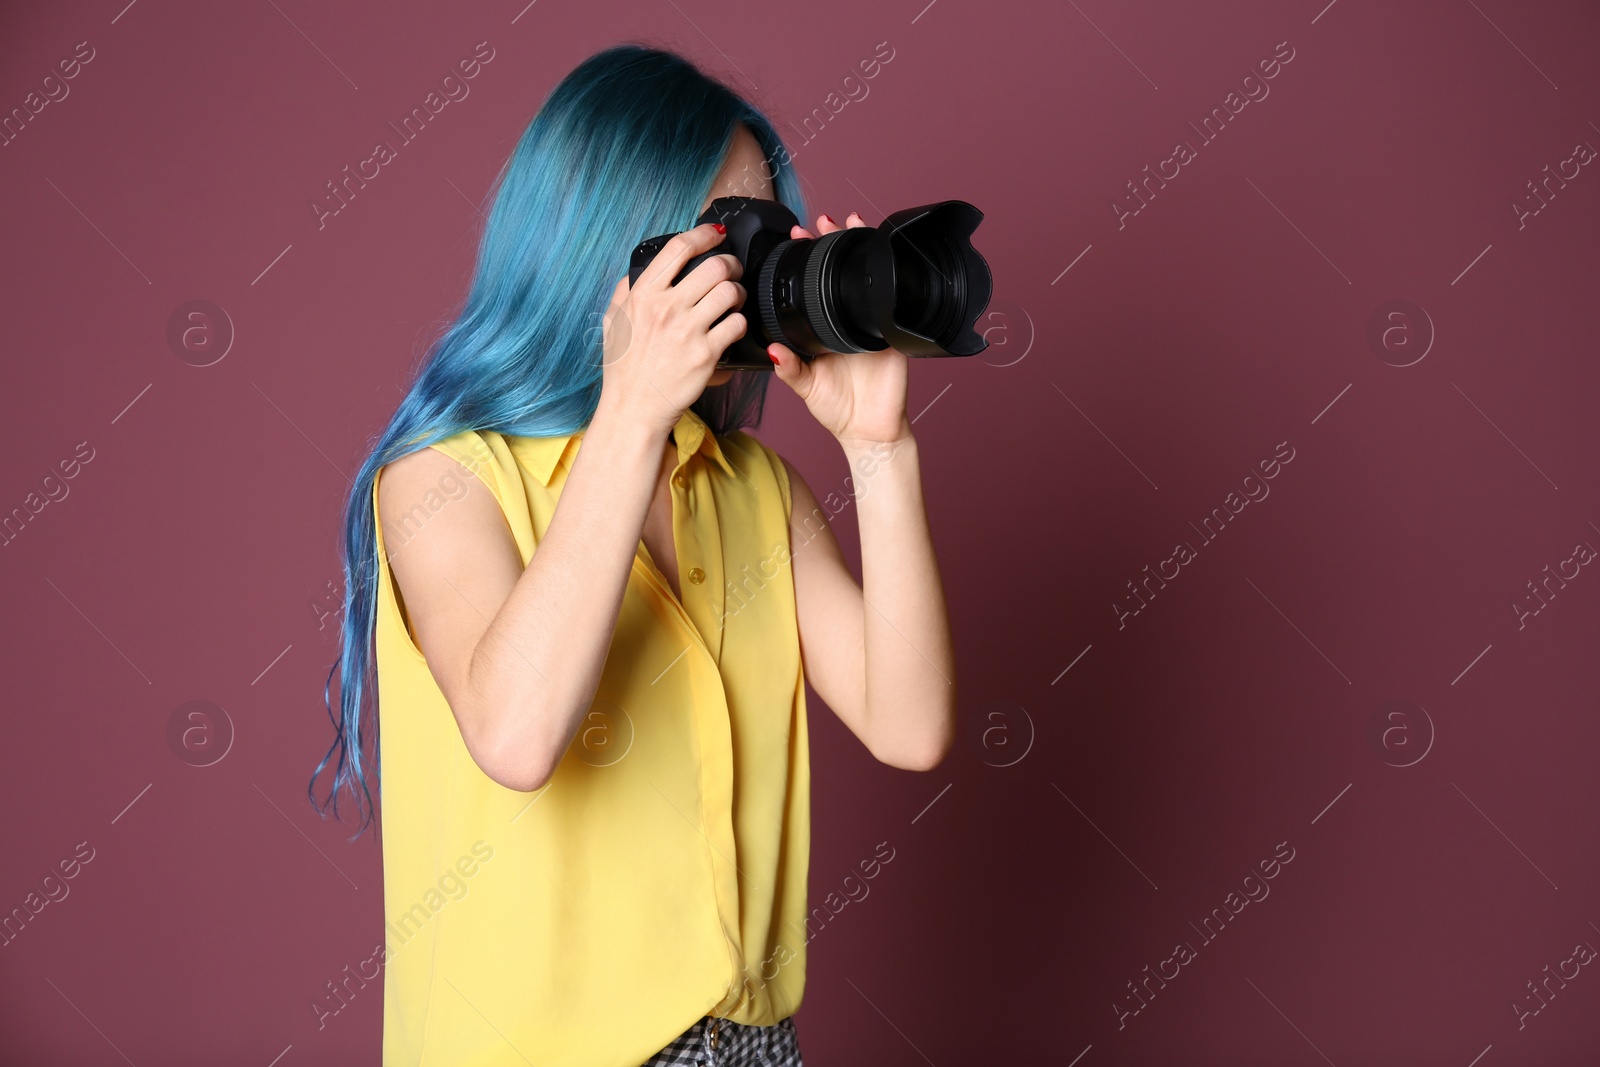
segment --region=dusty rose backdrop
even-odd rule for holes
[[[996,284],[984,356],[914,364],[911,403],[958,642],[964,736],[944,766],[920,775],[880,766],[813,697],[812,969],[798,1025],[808,1064],[1582,1064],[1600,1050],[1597,660],[1600,602],[1596,340],[1600,15],[1580,2],[935,3],[759,5],[697,0],[312,4],[97,1],[0,9],[0,180],[5,288],[0,593],[6,603],[0,1061],[33,1064],[376,1064],[382,979],[352,980],[383,935],[379,850],[310,811],[305,780],[330,739],[321,690],[334,650],[337,513],[348,476],[395,403],[421,343],[464,291],[489,181],[547,90],[588,53],[625,38],[677,47],[769,109],[787,132],[815,210],[867,217],[947,197],[975,202]],[[819,495],[844,491],[843,458],[778,384],[758,434],[798,463]],[[389,125],[445,90],[455,93],[408,142]],[[373,178],[329,194],[383,139],[397,150]],[[852,560],[854,510],[835,519]]]

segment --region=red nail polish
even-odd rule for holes
[[[771,360],[774,365],[779,365],[779,361],[778,357],[774,355],[770,352],[768,352],[769,359]]]
[[[838,226],[838,223],[834,220],[832,216],[825,214],[824,216],[832,225]]]
[[[719,223],[712,223],[714,229],[720,234],[726,234],[726,225]]]

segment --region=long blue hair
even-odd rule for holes
[[[643,238],[692,227],[741,123],[762,147],[775,198],[804,220],[806,208],[788,150],[764,113],[672,51],[631,43],[599,51],[576,67],[547,96],[497,177],[469,291],[457,316],[433,342],[403,400],[360,468],[345,504],[342,549],[344,586],[340,653],[328,676],[323,697],[336,737],[311,777],[307,793],[318,814],[340,818],[340,793],[348,794],[363,816],[353,841],[375,818],[372,791],[380,776],[374,630],[378,590],[373,488],[379,469],[399,457],[470,429],[530,437],[567,434],[587,426],[597,407],[602,383],[598,328],[616,282],[628,272],[630,252]],[[728,383],[707,388],[692,408],[717,435],[759,422],[770,374],[737,371]],[[331,762],[334,768],[326,804],[319,802],[315,786]],[[334,672],[340,675],[337,711],[330,696]]]

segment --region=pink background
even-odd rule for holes
[[[751,95],[786,128],[814,210],[867,217],[938,199],[967,198],[988,214],[976,238],[997,279],[984,356],[914,364],[911,404],[958,643],[964,736],[947,762],[926,775],[881,766],[813,699],[813,899],[867,888],[816,933],[799,1031],[808,1064],[1581,1064],[1600,1049],[1600,974],[1586,966],[1537,1013],[1527,984],[1600,939],[1596,693],[1600,576],[1586,565],[1534,616],[1528,584],[1600,538],[1594,323],[1600,172],[1588,165],[1518,225],[1530,183],[1600,138],[1599,15],[1582,2],[1108,4],[840,3],[761,9],[729,2],[244,4],[100,1],[0,11],[0,108],[8,113],[85,39],[95,56],[0,154],[6,299],[0,510],[9,513],[85,441],[94,456],[0,553],[0,593],[8,609],[0,911],[10,912],[82,841],[94,857],[0,955],[0,1061],[35,1064],[377,1063],[382,991],[374,982],[319,1030],[310,1002],[382,937],[380,852],[309,809],[305,780],[330,740],[321,691],[334,651],[330,591],[344,478],[393,408],[421,343],[464,291],[479,226],[474,206],[548,88],[590,52],[628,37],[679,48]],[[415,142],[319,231],[309,203],[482,40],[496,56]],[[844,459],[796,398],[775,383],[761,437],[799,464],[819,496],[842,487]],[[194,699],[222,706],[237,735],[220,763],[190,767],[167,744],[173,710]],[[197,298],[222,307],[237,333],[224,359],[197,368],[168,346],[168,319]],[[1294,55],[1210,144],[1192,129],[1285,40]],[[1197,929],[1281,843],[1294,857],[1212,942]],[[1112,205],[1183,140],[1197,155],[1120,227]],[[886,40],[894,56],[824,127],[798,128]],[[1183,542],[1195,553],[1136,615],[1129,586]],[[1211,543],[1195,527],[1245,488],[1257,494]],[[1369,345],[1368,322],[1390,301],[1412,302],[1385,344]],[[895,855],[869,884],[846,880],[883,841]],[[1294,456],[1269,483],[1244,479],[1281,445]],[[1177,976],[1140,1000],[1128,987],[1148,966]],[[853,508],[837,521],[854,560]]]

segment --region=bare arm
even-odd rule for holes
[[[737,311],[713,327],[712,323],[744,299],[737,258],[724,254],[707,259],[675,286],[670,281],[692,256],[715,247],[722,237],[707,223],[670,240],[631,290],[626,277],[618,281],[606,319],[603,392],[550,521],[525,570],[493,494],[473,478],[463,499],[437,512],[390,560],[420,646],[478,767],[502,786],[528,792],[542,787],[565,754],[598,688],[648,508],[661,471],[667,433],[703,390],[723,350],[745,331],[745,319]],[[455,461],[431,447],[393,461],[379,481],[378,508],[387,543],[413,507]]]
[[[497,501],[486,487],[468,475],[469,494],[438,512],[391,556],[391,565],[425,658],[457,721],[469,753],[487,775],[508,788],[530,791],[542,786],[569,745],[599,685],[642,527],[659,472],[666,434],[597,414],[586,433],[548,528],[525,570]],[[389,464],[379,482],[379,510],[388,544],[414,502],[438,483],[457,462],[435,449],[424,449]]]
[[[940,763],[953,743],[956,702],[954,655],[947,610],[923,500],[916,443],[908,433],[902,442],[873,449],[845,447],[855,479],[865,589],[854,580],[812,489],[787,460],[793,503],[791,542],[802,649],[808,679],[815,690],[878,760],[901,769],[928,770]]]

